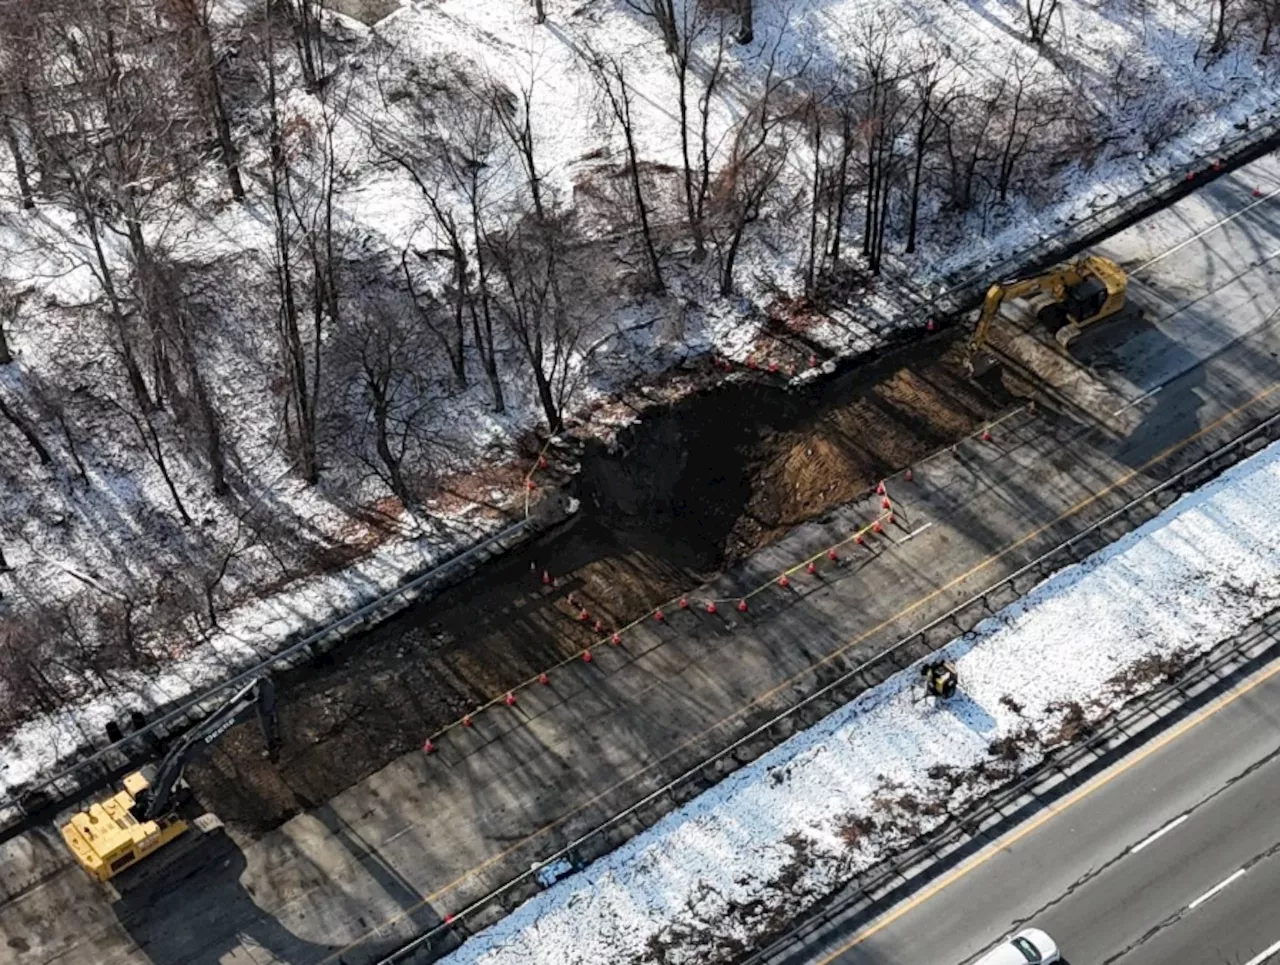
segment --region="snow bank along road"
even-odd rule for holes
[[[1129,377],[1137,425],[1123,438],[1088,430],[1048,414],[1020,414],[997,427],[990,442],[974,439],[916,469],[915,482],[889,481],[912,538],[896,528],[819,579],[756,601],[745,619],[686,612],[556,676],[551,685],[482,716],[470,731],[442,743],[436,755],[405,757],[328,802],[257,839],[241,838],[227,861],[146,901],[109,906],[66,859],[49,831],[33,832],[0,846],[0,935],[18,963],[218,962],[232,957],[293,962],[367,962],[452,913],[809,692],[840,663],[861,661],[994,581],[1280,407],[1280,335],[1269,318],[1278,300],[1264,256],[1280,247],[1272,202],[1254,204],[1253,187],[1276,188],[1280,167],[1266,158],[1110,241],[1108,250],[1132,265],[1177,247],[1140,278],[1168,292],[1178,312],[1150,311],[1156,323],[1141,330],[1146,355],[1116,361],[1116,372]],[[800,529],[705,592],[726,598],[786,563],[818,550],[875,509],[867,502]],[[1178,339],[1193,326],[1214,332],[1214,339]],[[1150,371],[1174,378],[1151,396]],[[1184,365],[1160,364],[1176,344]]]
[[[958,667],[964,690],[942,706],[921,701],[914,671],[900,673],[740,771],[611,855],[534,899],[449,958],[453,965],[503,965],[643,962],[662,946],[678,961],[731,961],[735,949],[750,947],[781,915],[790,916],[931,825],[1007,776],[1001,758],[1022,767],[1040,757],[1043,748],[1070,738],[1071,727],[1105,716],[1141,685],[1154,686],[1159,679],[1131,680],[1134,666],[1208,650],[1280,604],[1280,443],[1275,443],[1088,560],[1060,573],[944,649]],[[1254,815],[1258,835],[1275,833],[1268,810]]]
[[[1150,965],[1172,962],[1260,964],[1280,952],[1280,927],[1274,914],[1280,879],[1274,802],[1280,798],[1280,663],[1275,663],[1159,740],[1098,777],[1028,827],[1014,831],[924,893],[851,935],[826,932],[775,965],[849,965],[888,962],[925,962],[947,965],[969,960],[1003,936],[1029,924],[1046,929],[1059,942],[1068,961]]]

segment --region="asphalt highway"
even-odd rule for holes
[[[1277,661],[1161,738],[1032,818],[940,880],[872,922],[848,928],[838,923],[803,950],[778,961],[792,965],[959,965],[975,959],[994,944],[1023,927],[1041,927],[1057,941],[1068,965],[1260,965],[1280,962],[1280,665]]]

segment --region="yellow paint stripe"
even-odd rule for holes
[[[1274,383],[1243,403],[1231,409],[1213,421],[1162,450],[1137,467],[1127,471],[1098,491],[1081,499],[1051,520],[1034,528],[1015,541],[994,552],[959,575],[912,602],[824,657],[752,699],[737,709],[679,744],[665,754],[621,779],[562,815],[467,870],[418,901],[375,926],[350,943],[321,960],[316,965],[329,965],[383,930],[408,918],[424,906],[436,902],[474,875],[481,873],[537,839],[575,817],[602,799],[636,780],[715,731],[730,723],[813,672],[837,659],[849,650],[936,599],[1047,531],[1128,483],[1152,466],[1205,435],[1280,389],[1280,383]]]
[[[1056,805],[1047,805],[1046,811],[995,842],[961,866],[881,918],[834,951],[817,961],[813,965],[830,965],[843,954],[870,938],[986,863],[997,854],[1009,848],[1054,818],[1127,772],[1273,677],[1280,673],[1280,659],[1229,693],[1218,698],[1201,711],[1126,758]]]

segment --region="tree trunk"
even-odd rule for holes
[[[36,454],[42,465],[49,465],[53,459],[44,445],[31,422],[22,415],[8,405],[2,396],[0,396],[0,414],[16,428],[23,436]]]
[[[751,44],[754,39],[753,17],[754,11],[754,0],[738,0],[738,10],[740,23],[739,30],[735,37],[736,42],[742,45]]]
[[[18,184],[21,206],[25,209],[32,209],[35,205],[24,155],[10,116],[0,116],[0,126],[3,130],[3,135],[14,161],[16,179]]]
[[[705,252],[705,217],[706,203],[710,189],[711,167],[711,145],[709,127],[709,119],[711,111],[711,100],[723,72],[724,38],[722,33],[718,40],[716,55],[702,95],[699,99],[700,145],[700,158],[695,210],[695,219],[697,226],[695,240],[700,246],[700,252]]]
[[[544,0],[533,0],[535,9],[535,24],[543,24],[546,20],[546,16]]]
[[[687,47],[671,57],[676,74],[684,191],[686,215],[695,246],[695,258],[700,261],[705,253],[705,242],[701,226],[695,214],[694,195],[694,183],[690,149],[688,122],[688,51]]]
[[[818,240],[818,209],[820,201],[822,184],[821,154],[822,138],[821,118],[818,104],[813,104],[813,129],[812,147],[814,158],[812,174],[811,198],[809,218],[808,257],[805,278],[805,294],[811,296],[815,288]]]
[[[3,324],[0,322],[0,365],[9,364],[12,360],[12,355],[8,344],[6,335]]]
[[[610,103],[613,113],[623,130],[627,154],[629,180],[641,228],[642,236],[654,291],[659,294],[664,293],[665,287],[640,177],[638,152],[634,135],[634,126],[631,110],[631,97],[624,71],[620,63],[609,58],[596,63],[598,78]],[[618,86],[616,92],[613,87],[615,80]]]
[[[86,229],[89,234],[99,272],[99,279],[107,299],[113,324],[117,335],[122,359],[131,391],[141,410],[145,412],[155,411],[156,405],[149,394],[129,338],[122,308],[110,268],[103,249],[96,219],[89,217],[86,221]]]
[[[920,116],[917,132],[908,219],[907,240],[904,250],[906,254],[915,253],[918,217],[918,209],[923,163],[930,130],[928,123],[933,86],[926,86],[919,108]]]
[[[238,153],[232,138],[229,120],[218,74],[212,38],[208,22],[204,16],[199,17],[199,30],[209,85],[214,126],[219,145],[221,157],[233,198],[237,201],[244,201],[245,193],[238,165]]]
[[[505,402],[496,364],[496,352],[493,339],[492,310],[488,286],[487,264],[483,254],[483,231],[479,209],[477,175],[473,172],[470,196],[473,234],[475,238],[476,250],[477,276],[481,306],[481,315],[477,314],[473,303],[471,307],[474,337],[491,390],[494,412],[505,413]]]
[[[376,450],[388,473],[388,483],[393,493],[407,506],[409,502],[409,496],[402,473],[401,460],[395,457],[390,446],[388,426],[390,408],[385,384],[372,377],[369,381],[369,387],[374,403],[375,442]]]
[[[192,521],[181,499],[168,467],[159,437],[150,418],[146,415],[139,417],[129,413],[143,439],[144,446],[159,469],[184,526],[190,526]]]
[[[747,221],[746,213],[741,213],[735,219],[721,274],[720,293],[721,297],[727,297],[732,294],[734,286],[734,275],[737,256]]]
[[[841,110],[841,156],[837,174],[836,195],[833,205],[834,209],[834,223],[829,255],[833,264],[839,263],[845,214],[848,197],[848,167],[853,151],[853,130],[850,110],[846,108]]]

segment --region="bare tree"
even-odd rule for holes
[[[1010,67],[1011,80],[1007,74],[1001,81],[1005,98],[1000,104],[1005,108],[1001,113],[1005,126],[999,157],[999,165],[996,181],[998,200],[1002,203],[1006,201],[1013,175],[1019,161],[1027,149],[1039,121],[1035,100],[1028,88],[1033,68],[1015,56]]]
[[[314,279],[314,327],[306,331],[302,318],[304,290],[300,290],[300,273],[305,272],[306,253],[300,250],[305,243],[300,237],[310,224],[308,205],[295,194],[309,194],[307,185],[295,186],[295,175],[279,106],[274,31],[269,21],[265,28],[264,65],[267,89],[270,193],[274,238],[274,270],[278,299],[278,333],[286,390],[284,425],[297,454],[302,475],[311,484],[318,480],[317,430],[321,348],[323,340],[321,279]],[[331,147],[332,139],[327,136],[324,143]],[[326,159],[324,169],[331,169]]]
[[[924,68],[913,76],[914,109],[916,113],[916,126],[913,147],[914,156],[910,190],[909,208],[905,254],[915,253],[917,239],[919,204],[925,160],[930,151],[943,124],[960,92],[958,88],[947,90],[943,87],[949,75],[939,51],[926,49],[922,54],[927,58]]]
[[[545,0],[532,0],[535,10],[535,24],[541,24],[546,21]]]
[[[156,415],[148,412],[137,413],[113,398],[108,396],[106,401],[124,415],[134,427],[145,451],[160,473],[183,525],[188,527],[193,523],[178,491],[165,451],[161,437],[155,426]]]
[[[465,252],[456,253],[451,247],[448,256],[454,266],[455,285],[452,309],[448,313],[448,320],[442,325],[437,318],[437,303],[430,296],[419,293],[409,261],[410,245],[401,252],[401,268],[408,293],[424,325],[432,334],[445,352],[455,379],[460,388],[466,388],[468,384],[465,356],[466,350],[464,314],[467,294],[466,259]],[[456,223],[451,223],[453,242],[460,242]],[[424,253],[415,251],[418,257],[423,260],[427,257]]]
[[[752,43],[754,39],[754,0],[736,0],[737,11],[739,18],[739,28],[734,37],[735,42],[742,45],[746,45]]]
[[[696,260],[705,256],[705,214],[710,185],[713,148],[710,138],[710,122],[711,104],[725,72],[725,30],[723,18],[707,12],[702,0],[687,0],[681,7],[682,19],[675,46],[668,54],[676,81],[682,163],[683,191],[687,220],[694,242]],[[693,70],[695,46],[713,25],[716,31],[715,55],[701,74]],[[690,110],[691,83],[701,83],[696,102],[698,140],[696,150],[692,142]]]
[[[1211,0],[1210,12],[1210,23],[1214,31],[1214,38],[1209,49],[1210,59],[1216,58],[1225,51],[1228,43],[1227,24],[1227,18],[1228,0]]]
[[[1029,38],[1037,46],[1044,44],[1050,26],[1052,17],[1058,8],[1060,0],[1024,0],[1027,17]]]
[[[655,22],[663,39],[666,52],[670,55],[676,51],[680,43],[680,38],[676,17],[674,0],[624,0],[625,4],[632,9]]]
[[[590,57],[591,69],[614,122],[620,127],[623,135],[627,159],[626,172],[639,225],[645,253],[649,268],[649,280],[654,291],[660,295],[665,289],[659,258],[650,222],[649,207],[646,201],[640,169],[632,109],[632,95],[622,63],[614,57],[592,51]]]
[[[324,0],[267,0],[268,13],[281,2],[293,33],[295,47],[307,89],[314,93],[323,83],[326,76],[324,36],[321,21]]]
[[[200,104],[200,112],[209,125],[218,145],[218,158],[225,170],[230,190],[234,199],[244,201],[245,193],[239,167],[238,152],[231,133],[230,119],[219,72],[212,25],[212,0],[158,0],[161,13],[171,21],[177,33],[179,45],[186,58],[184,76],[190,78],[190,86]]]
[[[172,56],[161,38],[133,19],[138,11],[93,4],[72,22],[56,16],[35,16],[9,24],[35,54],[27,58],[20,93],[23,122],[41,160],[43,190],[75,212],[89,251],[84,263],[98,277],[128,381],[140,409],[151,411],[163,391],[167,364],[161,319],[152,296],[149,252],[141,227],[151,205],[159,206],[162,194],[171,200],[183,177],[181,120],[164,97],[165,89],[154,70]],[[120,282],[118,266],[108,257],[105,231],[127,237],[135,282],[132,300]],[[131,315],[135,301],[149,327],[154,389],[144,381]],[[120,46],[136,34],[142,39],[130,45],[127,60]],[[67,251],[79,249],[76,238]]]
[[[464,341],[464,317],[470,320],[472,343],[487,381],[495,411],[505,411],[505,399],[498,366],[490,272],[486,248],[491,183],[505,170],[508,146],[517,148],[536,202],[541,205],[542,197],[527,117],[506,91],[494,82],[446,67],[426,72],[407,68],[393,55],[377,74],[384,105],[401,121],[397,126],[412,133],[406,137],[395,136],[382,127],[371,132],[378,155],[409,175],[425,204],[437,241],[426,257],[442,256],[450,261],[452,280],[446,291],[452,302],[452,323],[441,331],[459,384],[467,384]],[[402,259],[402,270],[414,301],[421,304],[408,259]]]
[[[0,416],[14,427],[23,437],[34,452],[42,465],[49,465],[52,461],[52,457],[40,437],[33,422],[29,419],[15,406],[6,400],[4,393],[0,391]]]
[[[407,507],[415,502],[415,493],[406,464],[412,457],[423,458],[426,445],[426,420],[430,410],[421,374],[427,367],[427,349],[420,330],[381,298],[362,297],[344,319],[338,352],[343,357],[338,364],[351,366],[342,380],[357,397],[354,407],[368,414],[363,426],[372,430],[373,456],[367,455],[366,432],[354,433],[358,456]]]
[[[787,115],[780,109],[783,95],[795,78],[783,75],[778,68],[779,44],[775,44],[770,53],[760,95],[735,128],[731,152],[717,189],[717,227],[714,235],[720,259],[720,294],[726,297],[733,292],[736,265],[746,227],[760,217],[762,207],[785,167],[789,146],[787,135]]]
[[[24,209],[34,208],[35,202],[24,152],[15,127],[13,116],[7,112],[2,93],[0,96],[0,132],[9,150],[14,166],[21,204]]]
[[[1265,57],[1270,53],[1273,34],[1280,23],[1280,0],[1247,0],[1246,7],[1247,14],[1258,24],[1256,31],[1259,36],[1259,55]]]
[[[948,185],[949,203],[959,212],[969,211],[974,205],[978,170],[988,161],[991,144],[990,130],[997,117],[997,107],[1005,85],[1000,81],[982,95],[962,96],[957,99],[952,116],[943,120],[942,137],[947,157],[949,177]]]
[[[489,236],[491,259],[504,284],[503,297],[498,303],[507,327],[528,363],[550,433],[556,433],[562,428],[564,408],[570,396],[573,358],[578,349],[583,335],[583,327],[576,313],[555,305],[553,288],[562,266],[554,252],[563,245],[558,240],[549,246],[548,235],[564,231],[564,222],[558,219],[552,222],[528,214],[520,218],[505,231]]]
[[[900,158],[896,149],[906,126],[907,114],[901,79],[896,60],[896,36],[898,29],[896,17],[880,14],[866,22],[857,43],[857,54],[865,83],[862,95],[865,100],[864,112],[866,196],[862,250],[874,275],[880,270],[892,190],[900,170]]]

